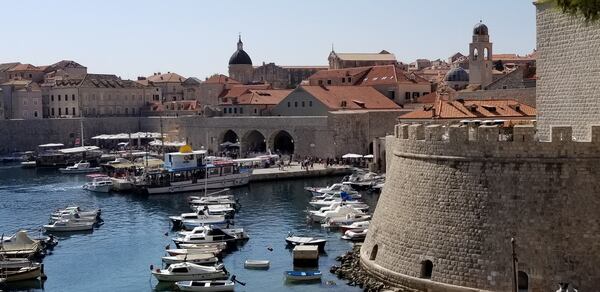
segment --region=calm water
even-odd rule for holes
[[[185,199],[194,193],[146,197],[130,194],[92,194],[81,189],[86,176],[66,176],[51,170],[36,170],[22,169],[17,166],[0,166],[0,233],[11,234],[19,229],[38,230],[42,224],[46,224],[51,211],[74,203],[86,208],[101,208],[104,224],[91,233],[59,236],[59,245],[43,261],[48,279],[42,283],[44,291],[170,291],[173,287],[159,283],[150,275],[149,265],[160,266],[165,246],[169,244],[174,247],[170,239],[173,235],[167,216],[190,211]],[[227,269],[241,281],[248,283],[245,287],[237,285],[235,291],[361,291],[346,284],[328,272],[336,257],[351,248],[351,243],[339,239],[341,234],[324,230],[319,226],[307,224],[305,212],[311,195],[302,189],[306,186],[325,185],[338,181],[338,177],[306,180],[292,180],[263,183],[253,183],[246,187],[234,189],[233,193],[239,198],[242,208],[236,215],[236,227],[244,227],[250,235],[250,240],[236,251],[226,255],[223,260]],[[318,234],[328,238],[326,249],[327,255],[320,256],[319,269],[325,273],[321,284],[290,285],[284,282],[283,272],[292,269],[291,251],[285,248],[285,237],[289,231],[314,235]],[[245,259],[269,259],[272,267],[266,271],[243,269]],[[1,291],[41,291],[40,281],[32,281],[13,286],[0,286]],[[365,200],[373,207],[376,201],[376,195],[364,195]],[[327,280],[333,280],[337,285],[326,285]]]

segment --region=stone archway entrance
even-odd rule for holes
[[[272,142],[272,148],[275,153],[285,155],[289,155],[293,154],[295,149],[294,140],[290,133],[286,131],[282,130],[275,133],[271,138]]]
[[[218,148],[221,156],[231,157],[234,158],[238,158],[240,149],[239,138],[237,134],[232,130],[228,130],[220,136]]]
[[[239,138],[237,134],[232,130],[227,130],[222,136],[222,138],[220,142],[221,143],[229,142],[230,143],[235,143],[239,142]]]
[[[242,139],[242,149],[244,156],[254,156],[251,154],[261,154],[266,152],[266,140],[264,135],[260,132],[256,130],[252,130],[244,135]]]

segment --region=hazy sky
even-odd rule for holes
[[[165,1],[115,1],[111,0],[97,1],[78,0],[68,1],[3,1],[0,22],[2,28],[2,41],[0,45],[0,62],[18,61],[38,65],[50,64],[63,59],[74,60],[86,66],[91,73],[112,73],[128,78],[150,75],[154,72],[176,72],[187,77],[192,76],[203,78],[214,73],[227,73],[228,59],[235,50],[238,32],[241,32],[245,49],[255,65],[270,61],[282,65],[326,65],[332,42],[337,52],[378,52],[385,49],[395,54],[400,61],[410,62],[417,58],[444,59],[456,51],[466,53],[474,24],[481,20],[488,25],[494,53],[529,53],[535,48],[535,9],[531,0],[379,0],[375,1],[335,0],[314,0],[292,1],[280,0],[224,1]]]

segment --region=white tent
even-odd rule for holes
[[[374,155],[373,154],[369,154],[364,156],[363,157],[363,158],[372,159],[374,158]]]
[[[344,155],[341,157],[345,159],[348,158],[361,158],[364,156],[357,154],[349,153]]]

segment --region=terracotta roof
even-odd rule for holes
[[[447,100],[447,96],[441,95],[436,91],[432,92],[431,92],[418,98],[417,97],[416,103],[425,104],[433,104],[438,100]]]
[[[399,106],[388,98],[380,93],[372,87],[364,86],[300,86],[299,89],[304,90],[324,104],[331,110],[352,109],[399,109]]]
[[[286,69],[307,69],[324,70],[329,69],[329,65],[325,66],[320,65],[314,66],[299,66],[289,65],[287,66],[279,66]]]
[[[291,90],[252,90],[248,89],[245,93],[236,98],[229,98],[223,99],[221,103],[222,105],[229,104],[233,104],[234,99],[236,104],[249,105],[277,105],[286,97],[293,91]]]
[[[372,67],[356,67],[354,68],[338,69],[326,70],[322,70],[315,73],[309,77],[309,80],[322,79],[326,79],[348,77],[352,77],[352,79],[358,81],[358,79],[363,77]]]
[[[492,56],[492,60],[513,61],[532,61],[536,60],[536,53],[523,56],[520,56],[516,54],[512,53],[513,54],[493,54]]]
[[[517,101],[513,99],[488,99],[486,100],[455,100],[449,101],[443,100],[439,100],[430,105],[426,105],[421,108],[401,116],[400,119],[457,119],[480,118],[496,118],[500,119],[505,118],[534,118],[536,115],[536,109],[526,104]]]
[[[396,58],[394,54],[388,53],[338,53],[334,52],[337,57],[342,60],[355,61],[396,61]]]
[[[147,80],[151,82],[157,83],[166,82],[178,82],[176,83],[183,82],[186,78],[178,74],[169,72],[170,73],[162,74],[157,74],[147,77]]]
[[[400,69],[395,65],[382,65],[378,66],[358,67],[353,68],[339,69],[325,70],[317,72],[308,78],[312,81],[319,80],[339,78],[347,77],[351,77],[353,81],[352,85],[372,86],[377,85],[402,83],[421,84],[429,84],[428,80],[414,73],[409,73]]]
[[[7,70],[8,71],[42,71],[44,70],[37,67],[30,64],[19,64]]]
[[[220,74],[215,74],[207,79],[204,83],[213,84],[239,84],[240,82],[228,77],[228,76]]]
[[[236,85],[228,89],[223,90],[223,92],[218,96],[222,98],[224,97],[227,98],[238,97],[250,90],[254,89],[255,90],[263,90],[272,89],[271,85],[269,84],[257,84],[253,85]]]
[[[19,62],[14,62],[12,63],[4,63],[0,64],[0,72],[6,71],[20,64]]]
[[[87,74],[84,78],[80,83],[79,86],[84,87],[112,88],[141,88],[145,86],[135,81],[129,80],[123,80],[115,75],[107,74]]]
[[[62,60],[60,61],[49,66],[47,66],[53,68],[51,69],[66,68],[86,68],[86,67],[74,61],[70,60]]]

